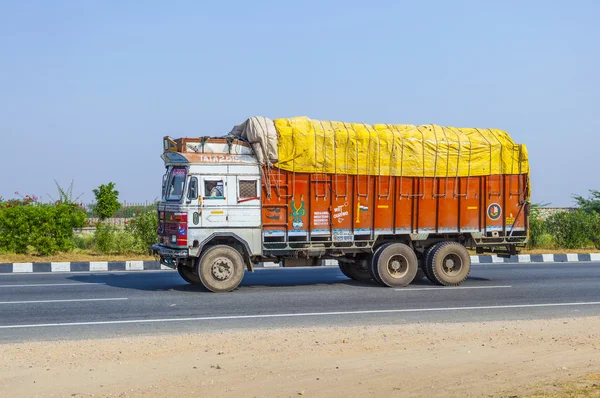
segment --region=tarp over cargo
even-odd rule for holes
[[[405,125],[349,123],[313,120],[305,116],[283,119],[251,118],[231,132],[237,136],[248,139],[258,153],[255,145],[261,146],[259,159],[264,165],[270,159],[279,168],[290,171],[316,173],[369,175],[385,175],[415,177],[458,177],[529,173],[528,155],[525,145],[515,143],[505,131],[495,129],[459,128],[431,125]],[[274,146],[272,131],[264,126],[273,123],[277,134],[276,150],[265,145]],[[260,138],[263,131],[271,134]]]

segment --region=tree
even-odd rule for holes
[[[589,190],[590,194],[587,198],[577,195],[573,195],[573,197],[577,203],[580,209],[587,213],[593,213],[600,214],[600,191],[596,190]]]
[[[119,192],[114,189],[116,183],[110,182],[110,183],[101,185],[97,188],[93,190],[96,200],[95,210],[101,220],[105,220],[109,218],[113,217],[116,212],[121,206],[118,200]]]

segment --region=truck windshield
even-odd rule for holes
[[[177,201],[181,200],[183,195],[185,183],[186,175],[186,168],[173,168],[171,172],[165,194],[165,199],[168,201]]]

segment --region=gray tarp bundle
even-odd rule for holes
[[[278,134],[274,124],[273,120],[265,117],[253,117],[248,119],[243,123],[234,127],[229,134],[244,139],[250,143],[260,164],[271,164],[278,161]]]

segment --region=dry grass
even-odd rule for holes
[[[60,253],[55,255],[43,256],[28,254],[16,254],[4,253],[0,254],[0,263],[20,263],[43,262],[83,262],[106,261],[140,261],[138,260],[155,261],[154,257],[145,255],[135,254],[110,255],[94,253],[90,251],[76,251],[68,253]]]
[[[514,397],[525,398],[561,398],[565,397],[574,398],[600,398],[600,373],[593,373],[577,380],[559,383],[554,384],[550,386],[546,386],[532,393],[528,393],[523,395],[514,395]]]

